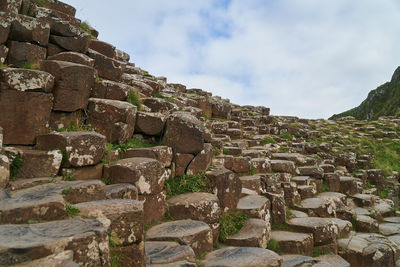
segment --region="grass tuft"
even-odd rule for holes
[[[134,91],[129,91],[129,92],[127,96],[127,102],[131,103],[131,104],[136,106],[138,111],[142,110],[141,109],[141,100],[138,94]]]
[[[233,210],[233,211],[223,213],[220,217],[219,220],[220,226],[220,230],[219,241],[221,242],[225,242],[228,236],[238,233],[243,226],[245,221],[250,217],[242,212],[244,211],[237,210]]]
[[[165,184],[165,188],[167,195],[167,199],[173,196],[186,193],[193,192],[210,192],[210,186],[209,181],[205,178],[205,174],[202,173],[195,176],[189,175],[180,176],[166,180]]]

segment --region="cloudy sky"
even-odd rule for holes
[[[109,1],[87,0],[64,0],[77,8],[77,17],[88,22],[100,32],[99,39],[111,43],[130,54],[132,62],[154,75],[167,77],[169,82],[183,83],[190,88],[200,88],[229,99],[234,103],[266,106],[271,108],[271,113],[278,115],[294,115],[307,118],[325,118],[358,105],[364,100],[370,90],[389,80],[396,67],[400,65],[400,1],[396,0],[193,0],[121,0]]]

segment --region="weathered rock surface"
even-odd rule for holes
[[[283,231],[271,231],[271,239],[276,240],[279,246],[280,252],[284,254],[290,254],[311,255],[312,253],[314,244],[313,239],[313,235],[305,233],[299,233]]]
[[[265,221],[260,219],[256,219],[252,218],[245,221],[244,225],[238,233],[227,237],[226,244],[231,246],[244,247],[255,247],[266,248],[268,244],[270,237],[270,233],[271,227],[269,223]]]
[[[209,267],[213,266],[214,267],[220,266],[226,267],[230,266],[245,267],[257,267],[261,266],[270,267],[275,267],[282,266],[282,258],[276,253],[266,249],[261,248],[247,247],[229,247],[220,249],[208,254],[205,259],[201,262],[202,266]]]
[[[99,222],[94,220],[72,219],[74,220],[68,220],[26,225],[0,225],[0,264],[7,266],[25,262],[42,258],[64,250],[73,250],[73,260],[80,265],[93,266],[109,266],[109,253],[107,229],[101,226]]]
[[[196,254],[201,253],[207,251],[211,251],[213,246],[213,239],[212,232],[209,226],[205,223],[200,221],[188,220],[182,220],[180,221],[175,221],[163,223],[159,225],[154,226],[147,231],[146,236],[146,241],[176,241],[183,245],[187,245],[191,247]]]

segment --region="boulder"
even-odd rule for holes
[[[78,167],[98,164],[102,159],[104,154],[106,138],[102,135],[94,132],[54,132],[52,133],[38,136],[36,146],[38,149],[47,150],[60,149],[63,153],[63,167],[67,167],[71,166]]]
[[[77,263],[81,266],[107,266],[110,264],[109,259],[109,252],[107,228],[101,226],[99,222],[95,220],[74,219],[72,220],[67,220],[34,224],[26,225],[0,225],[0,264],[7,266],[43,258],[55,253],[59,253],[60,251],[69,250],[73,251],[73,261]]]
[[[109,165],[108,170],[108,177],[105,177],[116,183],[129,183],[136,186],[138,189],[139,194],[146,195],[152,195],[160,193],[163,190],[164,182],[167,176],[163,164],[156,160],[147,158],[136,157],[134,158],[129,158],[120,160],[113,163]]]
[[[86,53],[88,50],[90,39],[90,35],[89,35],[85,33],[78,36],[71,37],[52,35],[50,35],[50,42],[57,45],[62,48],[69,51],[82,53]]]
[[[136,118],[137,107],[127,102],[122,101],[94,98],[90,98],[88,103],[87,112],[88,118],[86,122],[96,129],[100,133],[104,135],[109,143],[117,143],[121,144],[131,137],[134,131]]]
[[[21,67],[28,63],[36,63],[46,58],[46,52],[47,54],[46,48],[33,44],[25,42],[12,41],[8,41],[7,46],[9,50],[7,58],[7,64],[16,67]]]
[[[261,219],[269,223],[270,223],[270,203],[268,199],[262,196],[256,195],[249,195],[251,196],[247,196],[240,199],[237,205],[237,209],[242,211],[247,215],[252,218],[256,218]]]
[[[193,116],[189,114],[182,112],[177,112],[170,115],[167,119],[165,133],[163,139],[163,143],[168,146],[172,147],[175,153],[194,154],[194,155],[202,151],[204,147],[204,139],[202,126],[199,120]]]
[[[226,242],[227,245],[241,247],[255,247],[266,248],[270,239],[270,235],[271,225],[267,222],[263,220],[259,219],[253,219],[255,218],[246,220],[243,226],[238,233],[227,237]]]
[[[115,46],[112,45],[103,41],[97,40],[93,40],[92,38],[89,43],[89,48],[101,54],[110,58],[113,58],[115,54]]]
[[[226,169],[223,167],[214,167],[214,168],[206,172],[206,178],[209,182],[211,186],[216,193],[219,200],[221,209],[225,212],[230,211],[235,209],[239,201],[240,193],[241,195],[242,186],[241,182],[237,175],[231,171]]]
[[[54,103],[53,110],[70,112],[86,108],[90,94],[90,90],[94,83],[94,69],[90,67],[83,65],[62,61],[51,60],[41,61],[41,65],[44,71],[51,73],[55,78],[55,87],[53,91],[54,97]]]
[[[166,121],[165,117],[166,116],[160,113],[139,112],[137,113],[136,128],[136,132],[154,136],[159,136],[163,133]]]
[[[116,60],[103,55],[91,49],[89,49],[87,55],[93,59],[95,60],[94,66],[95,68],[98,72],[99,77],[107,79],[112,81],[119,82],[124,71],[125,67],[125,63]]]
[[[175,266],[182,266],[177,262],[186,261],[191,262],[195,262],[196,257],[194,251],[190,246],[184,245],[180,245],[176,242],[158,241],[146,241],[145,244],[146,258],[146,262],[147,266],[165,266],[169,264],[173,264]],[[186,264],[183,266],[191,266]]]
[[[200,221],[190,220],[182,220],[178,221],[167,222],[151,227],[146,233],[146,241],[173,241],[178,242],[182,245],[189,245],[197,255],[204,252],[212,251],[213,247],[213,239],[212,232],[209,226],[205,223]]]
[[[49,60],[64,61],[73,63],[83,65],[94,68],[94,60],[84,54],[76,52],[62,52],[60,53],[55,54],[57,55],[48,56],[47,59]]]
[[[296,173],[296,169],[295,165],[293,161],[283,160],[271,160],[271,169],[276,172],[281,172],[294,174]]]
[[[91,91],[91,97],[95,98],[110,99],[115,100],[126,101],[129,93],[132,92],[136,93],[138,91],[134,87],[121,83],[108,80],[101,79],[96,81]]]
[[[191,154],[187,154],[177,153],[175,155],[174,153],[173,161],[175,164],[175,175],[177,176],[181,176],[185,175],[187,167],[193,159],[195,157]]]
[[[3,116],[0,116],[0,125],[4,130],[4,144],[18,144],[23,145],[34,144],[36,136],[46,133],[48,131],[47,127],[50,117],[51,110],[53,105],[53,99],[52,95],[38,92],[23,92],[15,90],[0,90],[0,112]]]
[[[192,193],[187,193],[179,195],[173,197],[168,200],[168,209],[170,217],[175,220],[182,219],[190,219],[202,221],[211,224],[217,223],[222,211],[221,210],[217,196],[209,193],[197,192]]]
[[[280,252],[284,254],[312,255],[314,243],[313,240],[313,235],[308,233],[300,233],[284,231],[271,231],[271,239],[272,239],[278,242]]]
[[[48,44],[50,32],[50,25],[36,18],[21,15],[17,15],[13,21],[9,35],[9,39],[14,41],[27,42],[35,43],[41,46],[45,46]]]
[[[162,163],[166,167],[170,167],[172,162],[173,157],[172,148],[171,148],[167,146],[154,146],[156,147],[140,148],[134,148],[128,149],[124,152],[123,153],[123,158],[128,158],[139,157],[155,159]]]
[[[51,93],[52,89],[54,85],[54,76],[46,72],[42,71],[33,70],[27,69],[9,68],[0,69],[0,89],[11,89],[19,91],[25,91],[38,92]]]
[[[305,233],[313,233],[314,246],[318,246],[323,245],[330,244],[335,242],[338,234],[338,228],[336,224],[329,218],[309,217],[303,218],[294,218],[288,221],[288,225],[292,227],[295,231],[299,231]]]
[[[211,164],[214,153],[214,150],[212,145],[208,143],[206,143],[203,150],[195,156],[188,166],[186,172],[186,174],[191,175],[196,175],[205,172]]]
[[[362,233],[358,233],[348,238],[338,240],[339,251],[339,255],[349,262],[351,266],[364,266],[362,267],[382,266],[393,267],[397,265],[396,260],[400,255],[400,249],[394,242],[383,236],[378,234]]]

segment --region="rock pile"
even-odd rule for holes
[[[110,44],[97,40],[98,32],[75,17],[75,8],[56,0],[7,0],[0,3],[0,266],[35,266],[209,266],[399,266],[400,260],[399,172],[399,147],[400,119],[384,118],[374,122],[357,121],[353,118],[331,121],[272,116],[266,107],[240,106],[200,89],[188,89],[182,84],[168,83],[166,78],[152,76],[129,61],[129,55]]]

